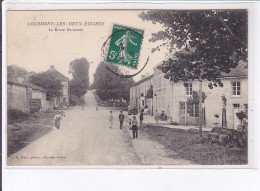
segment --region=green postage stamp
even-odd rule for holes
[[[141,46],[143,38],[144,30],[118,25],[114,24],[113,27],[111,38],[106,60],[107,62],[125,66],[135,69],[136,69],[138,65],[138,61],[140,53]]]

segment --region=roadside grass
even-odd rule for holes
[[[199,134],[198,130],[192,130],[172,129],[163,127],[151,126],[143,126],[140,130],[152,140],[156,141],[163,145],[166,148],[168,157],[172,158],[188,160],[197,164],[206,165],[244,165],[248,163],[247,154],[247,149],[233,148],[226,146],[222,146],[215,144],[202,144],[197,141]]]
[[[54,112],[49,112],[47,113],[42,113],[41,116],[37,117],[33,117],[27,118],[26,119],[22,121],[16,122],[13,121],[8,123],[7,130],[7,155],[9,156],[14,153],[18,151],[29,144],[52,130],[52,126],[54,125],[53,118],[55,114]]]

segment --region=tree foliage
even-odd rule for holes
[[[69,67],[70,67],[69,73],[71,73],[73,77],[73,78],[70,82],[70,90],[71,94],[76,96],[79,98],[85,94],[86,93],[89,86],[89,62],[85,59],[87,58],[80,58],[82,59],[77,59],[71,62],[70,63]]]
[[[88,84],[86,81],[81,81],[78,79],[72,79],[69,84],[70,86],[70,91],[71,95],[74,95],[78,97],[78,98],[84,95],[87,91],[89,85]]]
[[[129,101],[130,92],[129,91],[130,87],[134,84],[133,78],[121,78],[111,72],[106,68],[106,64],[102,63],[100,63],[96,70],[96,72],[94,76],[94,86],[96,90],[97,95],[99,96],[101,100],[106,100],[104,101],[110,100],[123,99]],[[115,70],[116,66],[109,66],[114,70]]]
[[[46,96],[48,101],[51,100],[52,100],[56,97],[59,97],[63,95],[62,90],[63,85],[62,84],[60,80],[55,79],[55,76],[50,73],[39,73],[30,77],[29,81],[34,84],[46,90],[47,91]]]
[[[27,74],[27,70],[23,68],[19,67],[15,65],[11,65],[7,67],[7,78],[10,79],[16,79],[18,77],[25,76],[23,75]]]
[[[153,34],[152,38],[150,39],[151,43],[162,39],[164,43],[160,46],[168,46],[171,53],[174,52],[174,56],[163,62],[162,66],[162,70],[165,74],[165,78],[169,79],[175,82],[181,80],[186,81],[195,79],[200,80],[207,79],[209,81],[209,87],[212,88],[218,85],[223,86],[219,78],[224,73],[229,73],[232,68],[235,68],[240,60],[247,61],[248,41],[247,43],[248,21],[248,14],[246,10],[164,10],[152,10],[147,12],[143,12],[140,16],[143,20],[151,21],[154,23],[159,23],[163,25],[163,30]],[[157,50],[161,50],[158,45]]]

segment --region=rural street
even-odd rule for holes
[[[124,123],[125,127],[122,131],[119,128],[119,123],[118,119],[119,111],[113,111],[114,117],[114,125],[113,129],[109,129],[109,109],[105,108],[99,108],[99,111],[96,111],[96,101],[92,91],[89,91],[85,96],[85,107],[84,111],[81,107],[76,107],[65,111],[65,116],[61,122],[61,127],[58,131],[55,127],[50,133],[48,133],[19,151],[8,157],[7,164],[11,166],[62,166],[111,165],[187,165],[191,164],[189,161],[167,158],[165,149],[159,144],[145,138],[140,134],[139,139],[131,139],[131,132],[126,122]]]

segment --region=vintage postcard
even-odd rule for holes
[[[108,167],[112,166],[137,167],[168,166],[166,167],[221,166],[231,165],[245,168],[249,163],[248,124],[250,124],[248,97],[248,19],[248,9],[172,9],[116,10],[111,9],[103,10],[7,10],[7,51],[6,110],[7,114],[6,135],[6,160],[7,166],[65,166]]]

